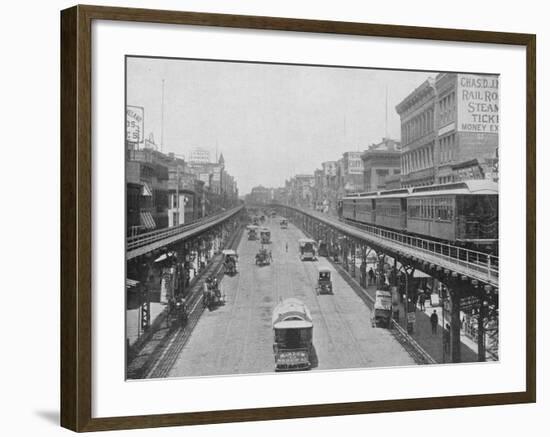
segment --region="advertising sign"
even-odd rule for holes
[[[221,178],[221,167],[214,167],[213,170],[213,181],[216,182],[220,182]]]
[[[135,106],[126,106],[126,141],[133,143],[141,143],[144,141],[144,137],[143,133],[144,129],[144,108]]]
[[[489,133],[498,133],[499,125],[499,78],[495,76],[464,74],[458,74],[457,81],[457,130],[464,132]]]
[[[209,186],[210,176],[210,174],[208,173],[199,173],[199,180],[203,181],[205,185],[205,186]]]
[[[479,298],[476,296],[465,296],[467,297],[462,297],[460,300],[460,310],[466,312],[471,312],[471,310],[478,307],[479,305]]]

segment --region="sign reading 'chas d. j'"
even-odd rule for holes
[[[457,85],[457,130],[465,132],[493,133],[498,134],[499,124],[499,80],[497,76],[488,76],[465,74],[459,74]]]
[[[126,141],[133,143],[142,143],[144,139],[143,135],[144,125],[144,108],[135,106],[126,106]]]

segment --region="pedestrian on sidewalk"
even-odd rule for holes
[[[437,313],[435,309],[434,308],[433,312],[430,317],[430,321],[432,329],[432,334],[437,334],[437,328],[439,319]]]
[[[444,349],[445,353],[448,354],[450,350],[450,344],[451,336],[450,329],[450,325],[447,323],[445,327],[443,335]]]
[[[285,251],[288,252],[288,242],[286,242],[285,245]]]
[[[366,263],[365,261],[362,261],[360,268],[361,276],[361,285],[362,287],[366,287],[367,280]]]
[[[375,274],[371,266],[368,272],[369,280],[369,285],[372,285],[375,279]]]
[[[425,310],[425,301],[426,297],[424,293],[421,293],[419,297],[419,302],[420,310],[423,311]]]

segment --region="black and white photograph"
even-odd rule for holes
[[[353,66],[283,64],[227,60],[126,56],[126,136],[125,140],[126,188],[126,376],[128,380],[415,366],[499,361],[499,75],[491,72],[456,72],[358,68]]]

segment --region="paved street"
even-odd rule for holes
[[[337,273],[333,272],[334,295],[318,296],[315,292],[318,266],[331,266],[323,257],[317,262],[303,262],[299,260],[297,242],[304,234],[291,224],[287,230],[279,229],[279,218],[268,219],[267,226],[272,230],[272,245],[273,263],[269,266],[259,267],[254,264],[254,257],[260,246],[259,241],[248,241],[245,233],[238,247],[239,259],[239,274],[233,277],[225,276],[221,284],[222,290],[226,295],[226,304],[211,311],[205,311],[172,369],[169,377],[274,372],[273,341],[271,318],[273,309],[280,299],[297,296],[310,308],[314,324],[313,341],[316,356],[313,361],[313,370],[413,365],[414,361],[386,329],[371,327],[369,309],[348,284]],[[288,254],[284,248],[288,242]]]

